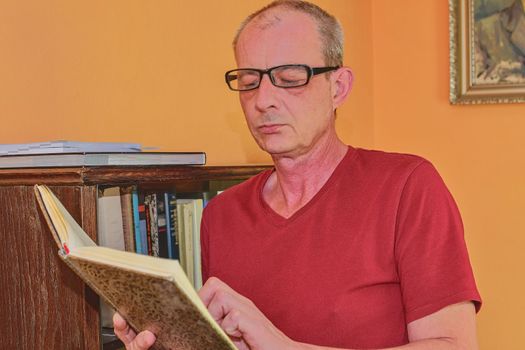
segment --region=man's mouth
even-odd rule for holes
[[[260,126],[259,125],[258,129],[261,133],[266,134],[271,134],[279,132],[280,130],[284,125],[285,124],[264,124]]]

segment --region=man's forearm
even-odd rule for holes
[[[427,339],[414,342],[404,345],[396,347],[380,349],[366,349],[369,350],[475,350],[478,348],[469,348],[465,346],[460,344],[452,338],[441,338],[437,339]],[[302,343],[296,343],[297,347],[289,350],[365,350],[363,349],[347,349],[326,347],[313,345]]]

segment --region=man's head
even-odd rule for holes
[[[281,0],[273,3],[252,15],[243,23],[234,43],[236,61],[239,68],[249,68],[254,70],[234,72],[226,77],[231,86],[249,90],[240,92],[239,97],[250,131],[261,148],[274,156],[292,157],[307,153],[317,146],[338,141],[335,131],[335,109],[342,104],[349,92],[352,80],[351,71],[344,67],[339,68],[342,63],[342,34],[328,33],[325,24],[321,30],[319,18],[323,18],[337,27],[336,31],[342,31],[334,18],[314,5],[296,0]],[[276,76],[280,68],[271,69],[283,65],[299,65],[307,67],[309,80],[304,80],[304,85],[299,86],[298,79],[294,72]],[[328,49],[324,33],[340,38],[337,50]],[[337,67],[326,67],[333,63]]]
[[[239,37],[244,28],[251,22],[255,20],[262,26],[270,26],[280,19],[273,17],[270,10],[278,8],[300,12],[310,16],[316,23],[320,38],[323,45],[322,50],[324,57],[326,66],[343,66],[344,42],[344,36],[342,28],[337,19],[316,5],[305,1],[297,0],[276,0],[247,17],[241,24],[237,32],[233,42],[233,47],[235,52]]]

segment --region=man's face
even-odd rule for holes
[[[306,153],[316,145],[320,140],[335,136],[335,132],[333,112],[332,85],[325,73],[312,77],[307,86],[286,89],[273,86],[268,75],[264,75],[258,89],[239,93],[240,101],[250,130],[259,146],[264,150],[274,156],[297,156]],[[325,66],[321,43],[315,22],[307,15],[296,12],[275,9],[267,12],[267,18],[271,19],[272,25],[265,25],[269,21],[256,19],[245,28],[238,39],[236,51],[236,59],[239,68],[252,68],[265,69],[284,64],[305,64],[311,67],[321,67]],[[280,20],[273,19],[276,15]]]

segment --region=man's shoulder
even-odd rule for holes
[[[273,170],[266,170],[240,183],[230,187],[213,198],[207,205],[212,207],[217,205],[221,206],[225,205],[227,206],[232,205],[236,203],[249,201],[255,199],[258,195],[260,186]]]
[[[367,171],[388,172],[398,172],[409,173],[419,166],[424,163],[430,164],[430,162],[421,156],[406,153],[390,152],[379,150],[373,150],[358,148],[356,151],[356,159],[357,165]]]

